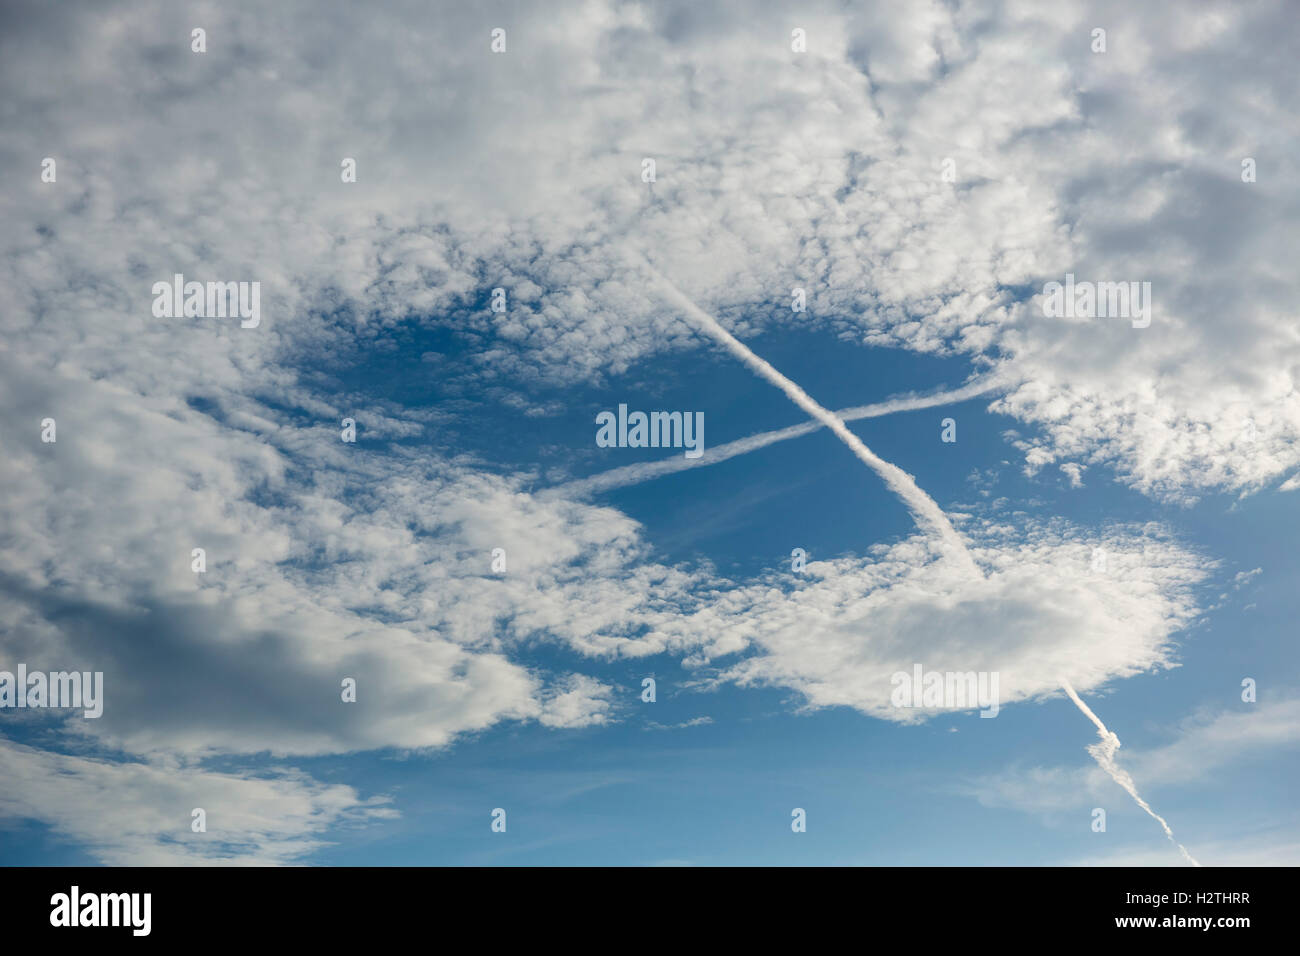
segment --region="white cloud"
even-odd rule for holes
[[[626,274],[623,253],[646,249],[674,283],[739,337],[791,320],[790,287],[808,288],[803,326],[853,343],[962,354],[1010,390],[991,407],[1026,423],[1016,443],[1030,471],[1055,463],[1072,483],[1117,478],[1152,496],[1187,502],[1208,490],[1257,491],[1300,467],[1296,274],[1288,241],[1297,212],[1294,131],[1279,121],[1296,97],[1287,43],[1300,28],[1282,5],[1212,5],[1193,15],[1167,5],[909,5],[856,17],[829,3],[803,11],[811,52],[791,55],[785,12],[675,4],[587,3],[509,10],[510,53],[487,54],[488,13],[476,5],[202,7],[210,53],[188,52],[192,14],[161,3],[29,7],[0,30],[0,82],[12,93],[0,133],[0,162],[17,174],[1,198],[0,428],[6,501],[0,533],[0,646],[7,657],[106,670],[108,700],[103,721],[64,724],[133,754],[296,753],[435,747],[505,719],[584,727],[616,718],[611,689],[591,676],[536,674],[511,659],[515,642],[545,637],[594,658],[676,652],[715,679],[795,688],[811,706],[844,705],[890,720],[888,674],[902,666],[1000,671],[1007,702],[1045,696],[1062,675],[1082,690],[1175,662],[1174,635],[1192,619],[1206,562],[1157,532],[1130,528],[1098,537],[1117,557],[1108,578],[1089,577],[1084,531],[1062,525],[1009,529],[984,520],[963,529],[991,573],[984,582],[955,582],[917,539],[880,547],[871,558],[812,564],[805,580],[722,581],[709,567],[663,567],[626,515],[527,490],[527,476],[489,477],[471,463],[343,446],[336,423],[352,413],[373,439],[412,437],[455,411],[404,409],[322,389],[314,371],[369,354],[400,323],[439,325],[473,342],[459,362],[430,362],[446,380],[534,411],[521,385],[594,379],[703,342],[658,293]],[[1157,305],[1152,325],[1045,320],[1025,292],[1070,270],[1082,277],[1151,280]],[[150,286],[174,275],[264,283],[262,327],[151,317]],[[508,289],[511,309],[498,317],[480,303],[493,286]],[[1087,50],[1091,22],[1111,23],[1107,54]],[[338,700],[341,677],[358,677],[358,704]],[[507,548],[510,572],[489,573],[491,548]],[[1258,157],[1259,182],[1239,182],[1239,161]],[[58,159],[58,183],[38,181],[42,156]],[[209,573],[189,572],[191,548],[208,549]],[[358,183],[338,181],[343,156],[358,158]],[[59,420],[57,445],[37,439],[44,416]],[[642,156],[659,163],[653,189],[639,181]],[[940,179],[943,158],[955,159],[957,183]]]
[[[1002,705],[1056,694],[1062,678],[1083,689],[1095,689],[1110,680],[1176,665],[1174,636],[1196,616],[1195,586],[1207,574],[1203,560],[1158,533],[1157,529],[1118,529],[1092,542],[1064,523],[1013,528],[987,523],[966,529],[975,559],[990,571],[982,581],[952,570],[919,538],[876,548],[872,558],[809,563],[804,574],[735,588],[723,599],[662,625],[670,644],[692,634],[707,638],[690,659],[702,665],[752,647],[756,653],[734,663],[720,663],[722,679],[751,684],[783,686],[797,690],[811,706],[849,706],[881,719],[912,723],[936,712],[893,707],[891,675],[919,663],[928,671],[997,672]],[[1106,573],[1090,570],[1092,547],[1103,544],[1110,556]]]
[[[288,771],[252,776],[206,771],[170,762],[118,762],[42,751],[0,739],[0,753],[9,774],[23,786],[0,788],[0,816],[40,820],[104,864],[112,866],[245,865],[280,865],[293,863],[328,844],[324,834],[336,827],[359,824],[395,815],[382,798],[363,799],[349,786],[319,783],[300,773]],[[193,832],[193,809],[204,809],[206,832]]]
[[[1294,93],[1290,73],[1256,51],[1276,49],[1296,26],[1278,4],[1207,7],[1200,17],[1152,6],[962,7],[930,3],[853,19],[829,3],[805,10],[811,52],[790,54],[785,13],[586,3],[511,12],[511,52],[488,55],[485,11],[396,4],[359,11],[340,3],[268,16],[234,7],[208,10],[211,53],[188,53],[188,19],[152,2],[108,12],[45,10],[8,40],[4,67],[18,123],[0,148],[15,169],[52,152],[63,161],[58,185],[29,179],[5,199],[6,220],[23,224],[0,244],[0,281],[13,304],[18,347],[54,356],[82,376],[102,374],[123,350],[156,352],[194,388],[248,390],[255,367],[370,344],[377,328],[416,318],[481,336],[482,351],[463,373],[512,387],[535,376],[594,377],[699,341],[653,292],[626,280],[619,251],[649,248],[671,280],[740,334],[790,318],[789,288],[808,287],[807,326],[833,329],[849,341],[964,352],[1022,384],[996,406],[1035,427],[1023,448],[1033,466],[1062,459],[1108,470],[1148,494],[1186,501],[1209,489],[1257,490],[1299,465],[1300,401],[1294,386],[1300,350],[1288,318],[1297,290],[1285,240],[1297,209],[1295,151],[1278,116]],[[264,335],[212,335],[181,322],[164,328],[148,314],[145,291],[156,278],[196,272],[260,278],[268,289]],[[1113,321],[1049,321],[1015,293],[1064,274],[1152,281],[1157,309],[1150,329]],[[511,310],[500,317],[470,305],[498,284],[511,292]],[[1091,22],[1110,23],[1108,52],[1090,52]],[[1249,154],[1261,162],[1258,183],[1240,183],[1239,161]],[[356,154],[359,182],[339,183],[339,159]],[[653,189],[639,181],[640,160],[650,154],[659,164]],[[285,388],[293,374],[266,368],[258,385]],[[117,371],[152,392],[151,367]],[[939,178],[943,158],[956,161],[956,184]],[[56,35],[66,57],[42,54]]]

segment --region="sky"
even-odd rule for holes
[[[1293,630],[1300,613],[1300,358],[1296,13],[1288,3],[477,3],[2,3],[0,7],[0,410],[0,865],[1294,865],[1300,861],[1300,679]],[[25,671],[102,673],[102,713],[6,705],[4,679]],[[703,420],[700,457],[683,448],[608,447],[598,421],[621,407]],[[155,288],[183,281],[259,284],[257,318],[166,313]],[[996,679],[997,700],[899,704],[897,679],[915,669]],[[1146,289],[1147,314],[1052,310],[1049,284],[1079,281]]]

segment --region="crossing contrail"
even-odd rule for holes
[[[848,429],[843,419],[820,405],[796,384],[754,353],[642,258],[639,263],[662,285],[664,290],[697,324],[761,377],[782,390],[793,402],[840,438],[858,458],[879,474],[904,503],[917,521],[938,537],[945,554],[978,579],[984,576],[941,508],[916,483],[910,474],[877,456]],[[1087,748],[1101,768],[1134,799],[1141,808],[1155,819],[1186,860],[1196,866],[1201,866],[1175,838],[1167,822],[1140,796],[1130,775],[1116,764],[1114,756],[1121,742],[1084,703],[1068,681],[1060,680],[1062,687],[1081,712],[1096,725],[1101,741]]]
[[[814,433],[825,427],[819,420],[761,433],[709,448],[703,457],[690,460],[679,455],[662,461],[628,465],[585,478],[572,481],[548,491],[571,496],[589,494],[640,483],[669,474],[714,464],[783,441]],[[956,389],[925,396],[901,397],[867,405],[843,409],[833,412],[840,420],[846,422],[957,403],[997,390],[1002,387],[1002,383],[993,379],[983,379]]]
[[[876,455],[849,429],[843,420],[810,397],[805,391],[738,340],[643,258],[640,263],[659,281],[667,295],[703,329],[760,376],[781,390],[799,407],[835,434],[858,458],[875,471],[904,503],[917,521],[937,537],[946,556],[973,576],[982,578],[982,574],[961,539],[942,510],[916,483],[909,473]]]

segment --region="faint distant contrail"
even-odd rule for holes
[[[938,535],[946,553],[963,565],[978,579],[983,576],[964,543],[937,504],[919,487],[908,473],[878,457],[848,429],[843,420],[817,403],[798,386],[733,336],[645,260],[639,262],[661,283],[665,291],[705,330],[762,377],[778,387],[801,408],[830,429],[865,463],[883,477],[887,485],[901,498],[918,521]],[[1115,764],[1114,755],[1121,742],[1082,701],[1067,680],[1060,683],[1074,703],[1097,727],[1101,742],[1087,748],[1095,760],[1147,813],[1157,820],[1170,840],[1192,865],[1200,865],[1174,837],[1171,828],[1140,796],[1130,775]]]
[[[806,392],[739,341],[645,260],[640,262],[661,284],[665,292],[703,329],[725,346],[728,350],[762,377],[780,389],[797,405],[832,431],[857,457],[880,475],[888,486],[901,498],[916,520],[937,536],[946,555],[977,578],[983,576],[963,542],[940,507],[916,483],[910,474],[874,454],[846,425],[844,421],[812,399]]]
[[[1139,794],[1130,775],[1116,764],[1114,755],[1121,745],[1119,740],[1081,699],[1068,681],[1061,680],[1061,685],[1076,705],[1097,726],[1100,742],[1087,748],[1101,768],[1118,784],[1129,793],[1138,805],[1159,823],[1170,841],[1176,846],[1184,858],[1194,866],[1200,866],[1185,847],[1177,842],[1170,827],[1164,818],[1155,812]]]
[[[559,486],[552,491],[572,496],[640,483],[668,474],[713,464],[783,441],[817,432],[825,426],[819,420],[761,433],[721,445],[711,447],[703,457],[690,460],[679,455],[662,461],[628,465]],[[1002,384],[992,379],[984,379],[954,390],[925,396],[901,397],[867,405],[838,410],[832,414],[845,422],[961,402],[998,389]]]

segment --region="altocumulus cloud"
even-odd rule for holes
[[[3,119],[0,290],[6,300],[0,366],[5,492],[0,602],[4,656],[55,669],[69,656],[105,672],[110,697],[103,720],[56,722],[66,744],[102,748],[83,758],[4,743],[25,784],[0,790],[5,815],[43,819],[110,861],[289,861],[314,848],[330,825],[389,812],[347,787],[326,787],[290,770],[269,779],[204,771],[204,756],[437,748],[506,719],[584,727],[618,719],[610,688],[592,674],[536,672],[513,655],[518,643],[543,637],[596,660],[672,652],[713,680],[794,687],[811,706],[844,705],[883,719],[918,719],[888,707],[888,673],[910,663],[1001,671],[1006,702],[1045,697],[1063,675],[1081,690],[1176,661],[1171,637],[1195,617],[1195,588],[1209,564],[1155,528],[1118,529],[1101,536],[1061,523],[1011,528],[987,517],[958,523],[987,578],[958,582],[921,538],[881,545],[870,556],[811,564],[806,579],[725,580],[708,566],[663,566],[626,515],[431,452],[344,450],[331,428],[349,409],[305,372],[332,355],[354,355],[402,324],[463,328],[481,336],[482,351],[448,375],[509,392],[516,382],[584,383],[702,341],[652,290],[626,279],[623,253],[645,247],[683,292],[741,338],[788,320],[789,287],[808,286],[807,325],[851,342],[965,356],[1004,385],[994,408],[1025,423],[1013,440],[1028,471],[1056,463],[1101,469],[1150,496],[1186,502],[1209,490],[1258,491],[1300,468],[1296,276],[1287,239],[1296,216],[1296,151],[1275,116],[1297,98],[1294,68],[1275,51],[1300,29],[1283,5],[991,6],[909,2],[853,18],[833,3],[808,6],[809,55],[790,57],[782,16],[749,6],[597,2],[536,9],[445,4],[432,24],[427,4],[224,6],[204,10],[211,51],[195,59],[184,46],[192,14],[163,3],[9,4],[0,36],[0,76],[11,101]],[[117,806],[153,793],[175,765],[174,787],[219,785],[266,814],[238,821],[228,845],[179,850],[157,816],[118,821],[120,840],[82,821],[105,788]],[[1153,282],[1152,326],[1045,318],[1032,291],[1065,274]],[[173,275],[262,281],[262,326],[152,318],[150,286]],[[416,437],[445,413],[384,406],[367,413],[375,438]],[[514,55],[493,59],[464,39],[508,12]],[[1111,24],[1111,52],[1095,57],[1081,39],[1095,17]],[[1103,542],[1122,572],[1089,577],[1088,548]],[[511,540],[510,574],[492,578],[483,555]],[[496,285],[509,289],[511,310],[495,316],[478,303]],[[354,715],[336,705],[340,677],[359,681]],[[61,440],[43,447],[30,422],[57,417]],[[200,545],[222,574],[192,575],[188,554]],[[48,154],[60,161],[56,187],[29,173]],[[358,183],[338,189],[340,157],[358,158]],[[653,192],[638,177],[644,155],[659,160]],[[1242,157],[1259,157],[1259,181],[1240,181]],[[943,157],[954,159],[956,183],[938,176]]]

